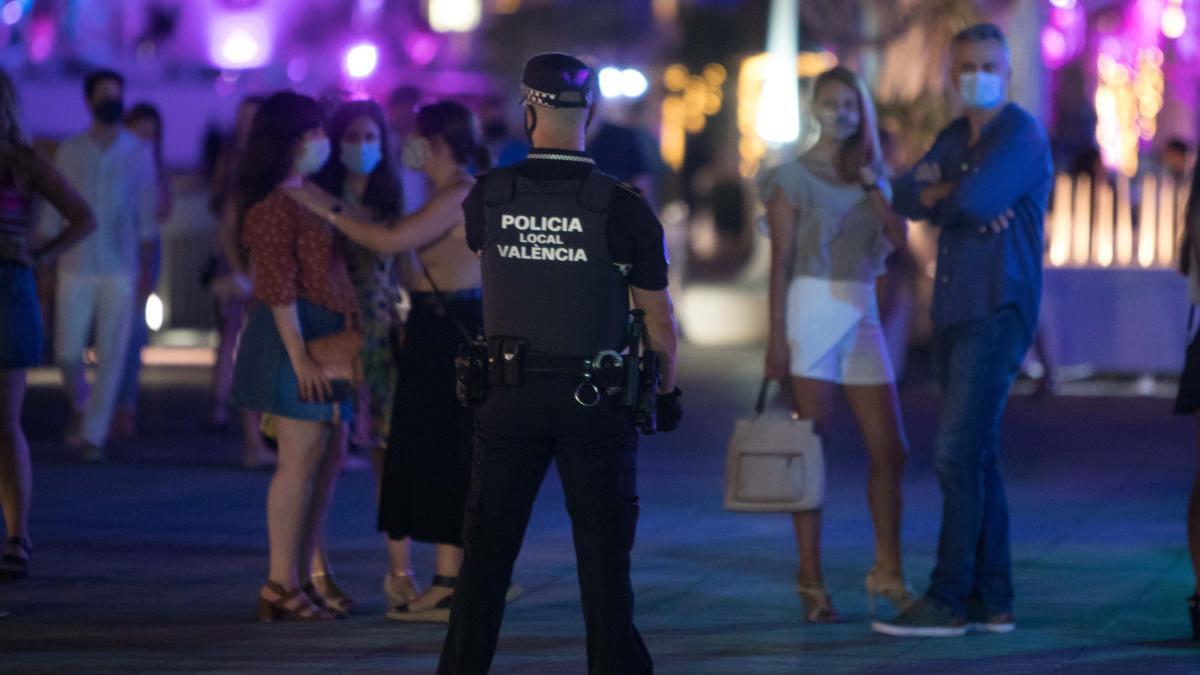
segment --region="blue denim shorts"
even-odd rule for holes
[[[0,261],[0,368],[28,368],[40,365],[42,359],[43,329],[41,316],[32,269],[19,263]]]
[[[349,422],[353,415],[352,400],[319,403],[300,400],[297,377],[276,326],[270,307],[255,301],[248,314],[246,324],[240,336],[235,366],[232,403],[242,408],[293,419],[331,422],[336,419]],[[320,338],[342,330],[345,318],[336,312],[299,299],[297,305],[304,340]],[[335,418],[334,406],[341,406]]]

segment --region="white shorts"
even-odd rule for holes
[[[859,319],[848,327],[821,356],[813,358],[811,345],[802,345],[800,340],[811,339],[811,324],[806,332],[798,323],[804,321],[819,321],[813,314],[821,315],[820,308],[800,305],[802,301],[789,293],[788,336],[791,352],[791,375],[847,385],[874,385],[892,383],[895,379],[886,341],[873,294]]]

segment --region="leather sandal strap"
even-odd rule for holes
[[[445,576],[441,575],[435,575],[432,584],[434,586],[451,589],[454,589],[456,585],[458,577]]]
[[[283,585],[273,581],[268,581],[264,586],[277,596],[273,603],[286,608],[289,605],[290,601],[302,595],[303,591],[300,588],[288,590]]]
[[[300,589],[312,606],[318,610],[334,611],[333,603],[333,599],[321,594],[312,583],[302,585]]]
[[[309,597],[300,588],[288,590],[280,583],[268,580],[263,586],[278,597],[271,599],[267,599],[271,604],[297,618],[302,619],[312,619],[320,616],[323,610],[313,604]]]

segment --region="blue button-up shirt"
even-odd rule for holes
[[[959,118],[942,131],[922,161],[938,164],[942,180],[957,183],[950,195],[929,209],[918,200],[921,189],[929,184],[916,180],[915,170],[899,178],[894,185],[894,208],[907,217],[927,220],[940,228],[932,318],[936,326],[943,327],[984,318],[1006,305],[1016,306],[1030,334],[1036,330],[1042,283],[1043,225],[1053,174],[1049,145],[1042,125],[1017,105],[1009,104],[981,130],[980,140],[970,147],[970,126],[966,118]],[[1006,229],[995,233],[987,226],[1010,208],[1015,215]]]

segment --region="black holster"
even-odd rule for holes
[[[488,365],[488,344],[480,336],[460,346],[459,354],[455,358],[456,384],[456,393],[459,404],[465,407],[476,407],[485,400],[489,382]]]
[[[494,336],[487,339],[488,383],[491,387],[512,386],[520,386],[524,381],[526,353],[526,341],[522,338],[499,336]]]

